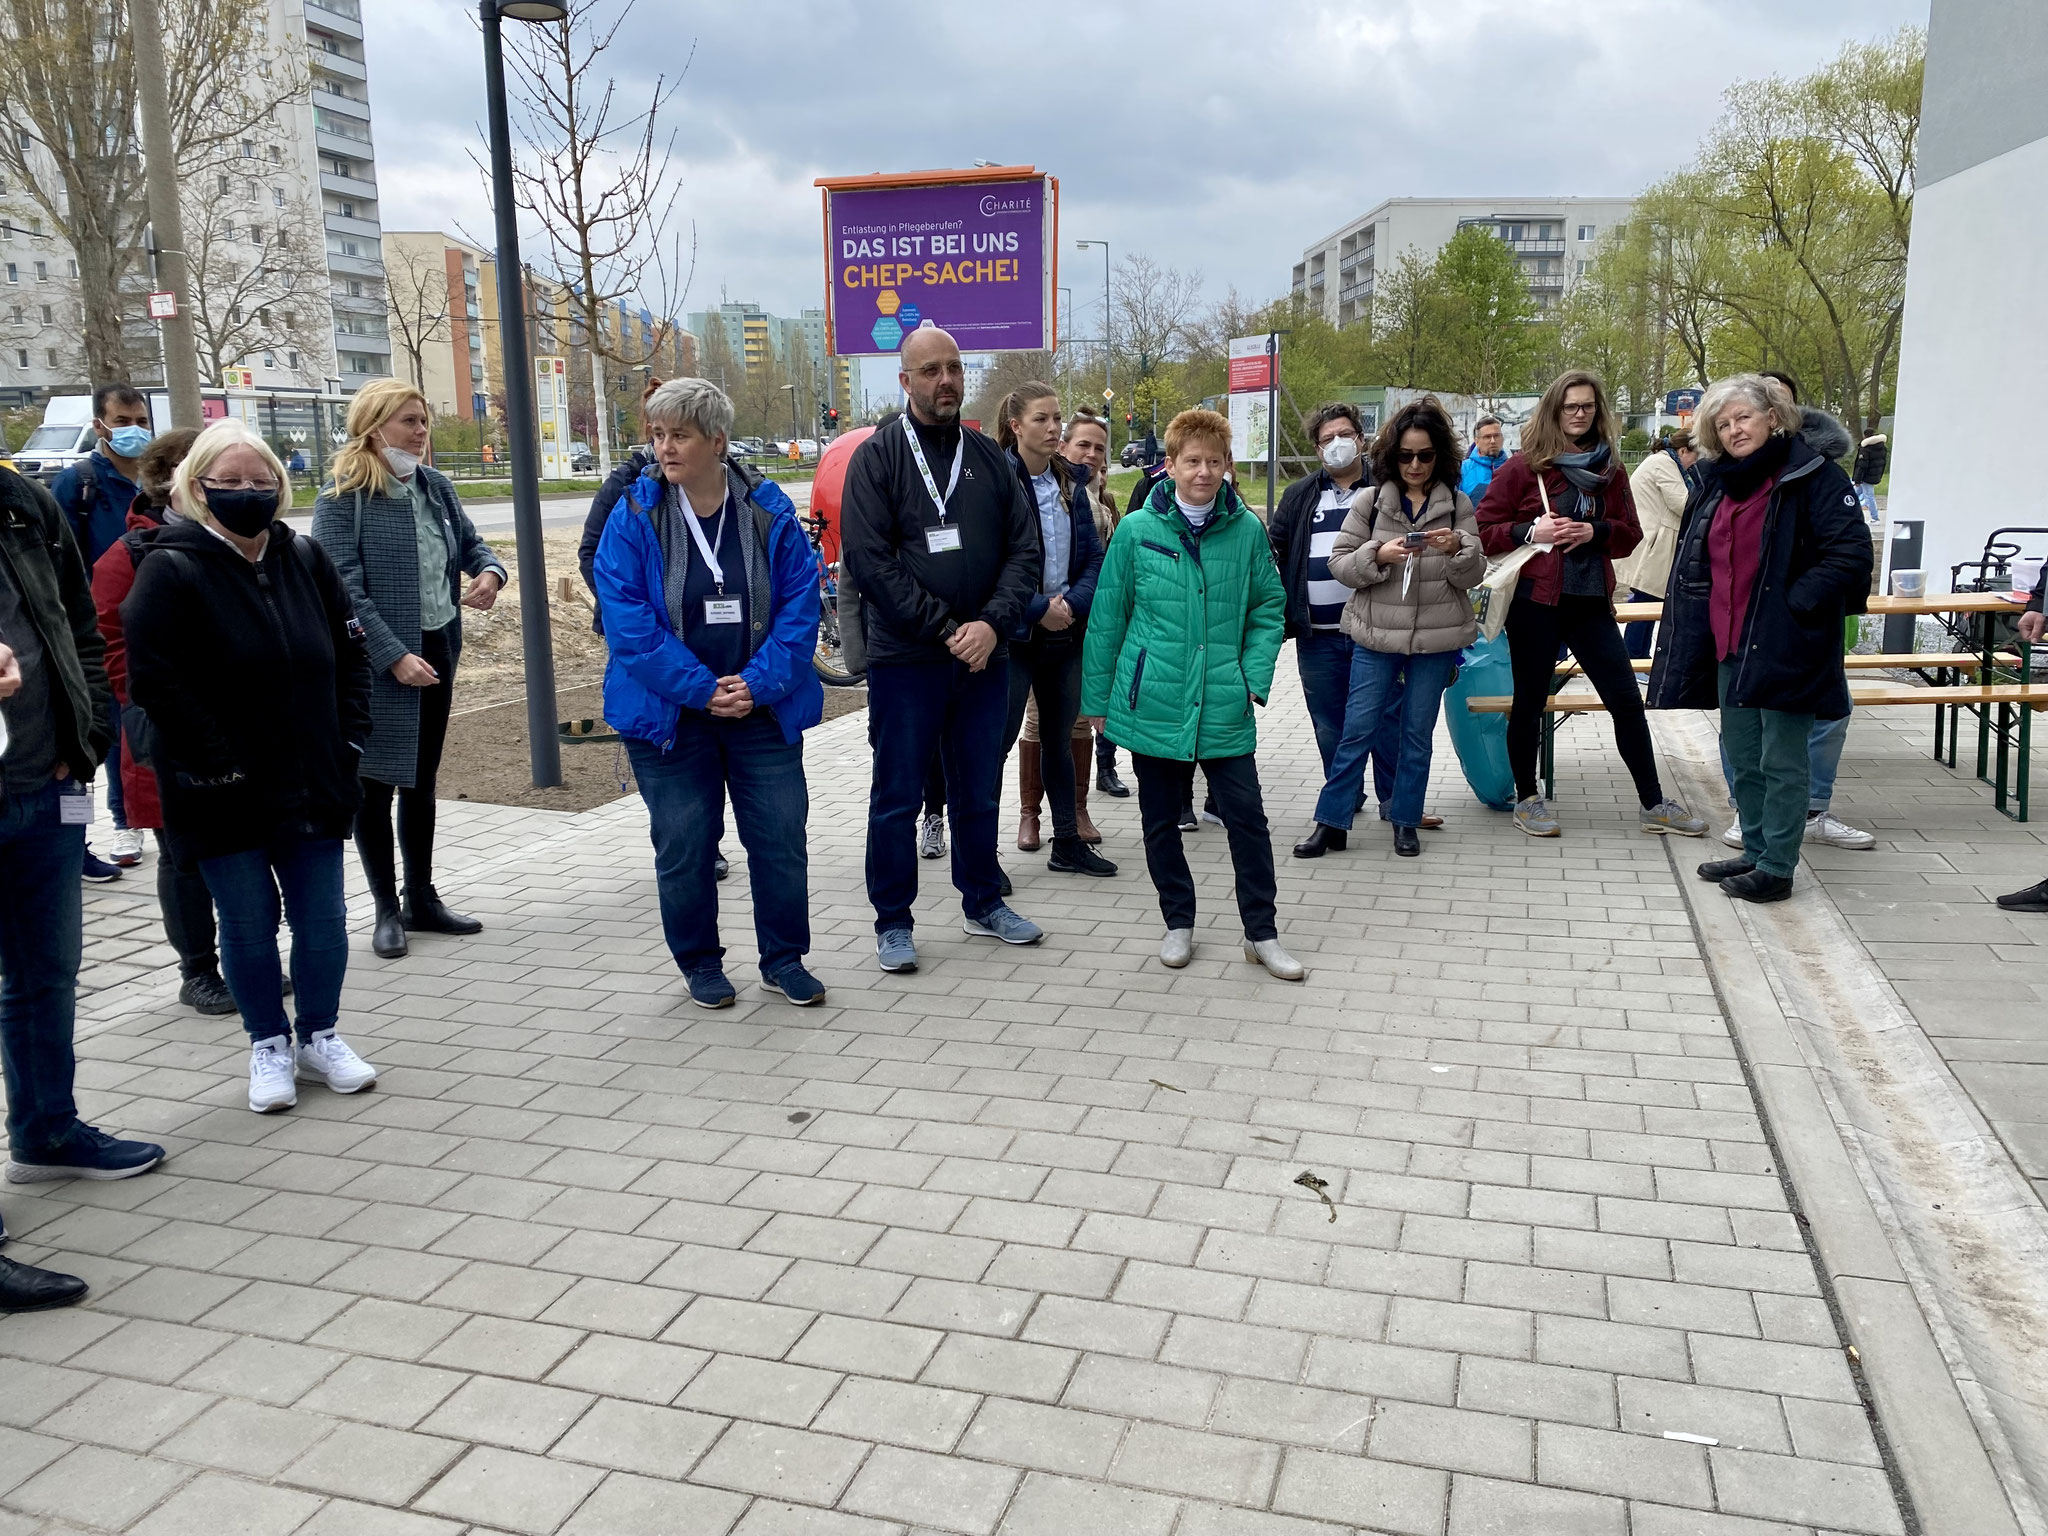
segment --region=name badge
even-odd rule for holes
[[[962,546],[961,530],[956,526],[940,525],[926,530],[928,552],[933,554],[960,550]]]
[[[60,792],[58,797],[59,819],[60,825],[89,825],[93,816],[93,804],[90,794],[66,789]]]
[[[739,624],[743,621],[741,599],[737,597],[705,599],[705,623],[712,625]]]

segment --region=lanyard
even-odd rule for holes
[[[940,524],[944,523],[948,509],[947,504],[960,479],[964,458],[965,428],[957,447],[945,495],[941,495],[908,412],[901,419],[917,467],[927,490],[938,510]]]
[[[687,496],[678,489],[678,495],[683,502],[686,515],[685,520],[697,548],[710,572],[720,597],[725,595],[722,566],[716,555],[716,549],[721,542],[731,504],[731,497],[729,491],[721,506],[717,533],[708,543],[701,527],[703,521],[689,504]]]

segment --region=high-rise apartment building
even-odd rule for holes
[[[697,339],[699,360],[715,381],[730,389],[738,380],[720,380],[716,375],[727,359],[754,372],[776,363],[795,374],[807,370],[806,379],[814,381],[819,406],[836,406],[849,417],[859,404],[860,380],[858,358],[831,356],[826,349],[826,316],[822,308],[805,309],[796,317],[777,316],[750,302],[726,303],[716,309],[688,315],[686,328]]]
[[[289,114],[296,124],[296,148],[318,188],[334,324],[331,379],[345,392],[393,371],[374,148],[368,98],[363,28],[358,0],[271,0],[285,36],[303,40],[312,74],[310,99]]]
[[[1588,272],[1602,236],[1630,217],[1631,199],[1571,198],[1475,200],[1434,198],[1392,198],[1309,247],[1293,270],[1292,292],[1319,307],[1334,325],[1347,326],[1369,318],[1374,292],[1383,275],[1409,250],[1428,263],[1463,227],[1482,226],[1512,247],[1539,310],[1557,303],[1572,280]]]
[[[469,421],[489,415],[485,334],[482,315],[481,268],[490,259],[485,251],[440,232],[385,232],[380,238],[388,307],[388,333],[392,348],[391,372],[418,385],[436,416]]]

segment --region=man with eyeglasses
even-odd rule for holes
[[[870,738],[874,753],[866,865],[881,970],[899,972],[917,969],[911,909],[917,893],[917,832],[927,768],[936,750],[944,765],[954,882],[962,896],[965,933],[1014,945],[1037,944],[1043,931],[1004,905],[996,849],[998,794],[1009,702],[1008,657],[1001,638],[1016,628],[1043,575],[1038,513],[998,445],[959,421],[966,379],[954,338],[928,321],[902,344],[899,379],[909,401],[906,413],[862,443],[849,462],[842,506],[842,567],[858,594],[868,660]]]
[[[161,1146],[107,1136],[80,1121],[73,1096],[75,992],[83,945],[80,873],[91,803],[87,785],[110,745],[110,693],[87,572],[54,497],[33,481],[0,466],[0,892],[0,1068],[5,1071],[10,1184],[75,1178],[120,1179],[144,1172],[164,1157]],[[0,1259],[0,1312],[62,1306],[79,1300],[88,1288],[83,1280]]]

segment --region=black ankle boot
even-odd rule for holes
[[[405,930],[465,936],[481,933],[484,925],[476,918],[453,911],[444,905],[432,885],[406,888],[404,905],[400,917]]]
[[[1394,828],[1394,849],[1398,856],[1415,857],[1420,855],[1420,842],[1417,828],[1397,825]]]
[[[1745,857],[1739,857],[1705,862],[1697,866],[1696,872],[1699,878],[1710,883],[1719,883],[1728,879],[1749,874],[1755,869],[1755,865]]]
[[[408,955],[408,943],[399,903],[394,893],[374,895],[375,917],[372,941],[373,953],[381,958],[399,958]]]
[[[1108,877],[1117,874],[1117,865],[1103,857],[1078,837],[1061,837],[1055,835],[1047,868],[1052,872],[1081,874],[1098,877]]]
[[[1317,822],[1307,836],[1293,848],[1293,854],[1295,858],[1310,859],[1322,857],[1326,852],[1346,850],[1348,842],[1348,831]]]
[[[1785,900],[1793,893],[1792,877],[1771,875],[1757,867],[1743,874],[1736,875],[1722,881],[1720,887],[1724,894],[1757,903],[1765,903]]]

